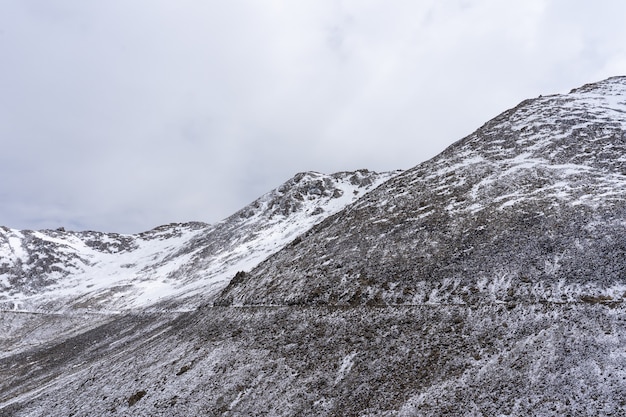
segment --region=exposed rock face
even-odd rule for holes
[[[15,335],[16,327],[33,340],[46,328],[64,329],[59,337],[49,337],[36,347],[25,344],[0,358],[0,415],[30,416],[99,415],[176,416],[199,415],[422,416],[621,415],[626,405],[626,318],[623,301],[626,288],[626,77],[618,77],[576,89],[569,94],[542,97],[524,102],[494,119],[431,160],[389,179],[350,205],[332,215],[328,205],[310,206],[307,201],[332,201],[348,194],[330,178],[305,173],[226,220],[218,229],[205,229],[157,260],[163,268],[185,255],[187,261],[172,268],[177,282],[189,280],[218,265],[212,253],[236,253],[234,248],[266,248],[277,230],[292,230],[288,222],[298,212],[315,217],[321,208],[328,216],[304,232],[285,233],[288,243],[254,268],[240,268],[216,291],[209,285],[201,307],[186,312],[152,305],[150,312],[138,310],[101,317],[97,326],[79,326],[76,314],[23,316],[4,312],[2,325]],[[367,174],[342,174],[342,184],[366,185]],[[126,246],[113,242],[110,251]]]

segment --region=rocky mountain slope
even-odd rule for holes
[[[242,281],[233,281],[223,299],[236,304],[320,304],[349,305],[366,303],[376,305],[401,304],[470,304],[482,302],[529,303],[544,302],[572,302],[594,298],[621,303],[625,294],[626,216],[626,117],[625,78],[617,78],[575,90],[567,95],[549,96],[527,101],[491,121],[435,158],[394,178],[355,204],[316,227]]]
[[[296,237],[252,270],[236,275],[194,311],[167,310],[119,313],[103,324],[0,358],[0,415],[124,415],[157,416],[209,415],[414,416],[623,415],[626,405],[626,317],[624,310],[626,268],[626,77],[616,77],[559,95],[545,96],[524,102],[489,122],[436,157],[392,178]],[[61,327],[62,319],[44,317],[45,326]]]

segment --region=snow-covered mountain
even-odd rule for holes
[[[218,224],[191,223],[166,225],[138,235],[125,235],[96,232],[69,232],[62,230],[24,231],[0,227],[0,305],[6,310],[47,312],[90,310],[105,312],[144,308],[155,305],[191,309],[224,287],[237,272],[249,270],[315,224],[338,211],[398,172],[382,173],[361,170],[327,175],[313,172],[301,173]]]
[[[436,157],[405,172],[379,177],[366,195],[321,217],[283,240],[272,250],[276,230],[292,230],[288,219],[319,211],[298,197],[281,200],[299,184],[263,198],[226,221],[218,233],[210,226],[176,226],[186,240],[172,245],[167,255],[152,261],[152,271],[167,271],[158,279],[180,284],[185,292],[161,302],[147,310],[131,309],[102,316],[71,307],[77,313],[35,314],[3,311],[1,324],[11,337],[2,343],[11,350],[0,359],[0,415],[23,416],[105,415],[172,416],[202,415],[221,416],[491,416],[624,415],[626,392],[626,229],[626,77],[616,77],[573,90],[569,94],[545,96],[526,101],[489,122]],[[216,286],[202,279],[203,271],[228,271]],[[249,246],[264,254],[247,263],[237,256]],[[331,201],[335,191],[297,192],[293,195],[316,195],[320,201]],[[37,259],[25,242],[13,257]],[[28,238],[4,231],[11,248]],[[27,275],[7,276],[8,284],[28,282]],[[45,294],[45,281],[31,291]],[[253,229],[232,238],[248,223]],[[198,298],[200,284],[208,296]],[[179,306],[200,306],[187,312]]]

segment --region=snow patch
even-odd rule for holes
[[[350,371],[354,363],[354,359],[359,352],[352,352],[344,357],[337,373],[334,383],[336,385],[342,380],[343,380]]]

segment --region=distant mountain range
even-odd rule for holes
[[[434,158],[404,172],[302,173],[217,225],[197,223],[167,225],[135,236],[88,232],[0,230],[0,331],[0,416],[89,416],[93,415],[194,416],[415,416],[622,415],[626,409],[626,142],[626,77],[615,77],[561,94],[527,100],[493,119]]]
[[[5,310],[36,312],[95,311],[112,313],[150,307],[190,310],[197,307],[198,302],[221,290],[237,272],[249,270],[317,223],[338,211],[398,172],[378,173],[362,170],[328,175],[313,172],[301,173],[216,225],[200,223],[170,224],[136,235],[125,235],[97,232],[70,232],[63,230],[23,231],[0,227],[0,304]]]

